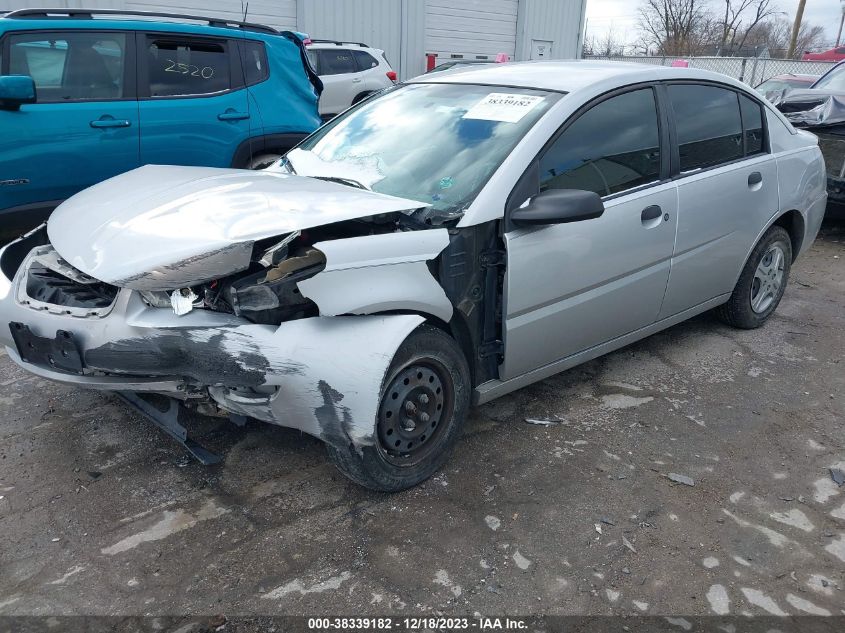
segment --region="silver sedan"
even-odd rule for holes
[[[826,204],[824,163],[814,135],[795,130],[778,111],[742,83],[706,71],[601,62],[532,62],[474,67],[422,76],[364,101],[328,123],[271,167],[258,172],[206,168],[146,166],[95,186],[62,203],[47,224],[0,251],[0,340],[13,360],[35,374],[72,385],[118,392],[206,462],[216,459],[190,440],[178,413],[187,408],[240,421],[247,417],[301,430],[324,440],[331,458],[350,479],[376,490],[400,490],[421,482],[440,467],[460,434],[468,409],[712,309],[736,328],[758,328],[773,314],[785,290],[792,263],[815,239]],[[147,403],[150,393],[170,399],[165,413]]]

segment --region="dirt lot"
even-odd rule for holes
[[[845,488],[834,484],[828,468],[845,466],[845,228],[827,226],[811,252],[798,261],[781,307],[765,329],[733,331],[706,315],[473,411],[464,438],[443,473],[414,490],[387,496],[358,489],[332,469],[318,441],[287,430],[251,422],[245,429],[209,419],[199,429],[203,443],[226,454],[224,464],[208,468],[186,459],[177,444],[112,397],[50,384],[23,372],[2,355],[0,374],[0,614],[396,614],[449,613],[572,614],[845,613]],[[563,418],[552,426],[529,425],[524,418]],[[694,487],[671,481],[670,472],[692,478]]]

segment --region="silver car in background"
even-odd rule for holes
[[[339,470],[359,484],[378,490],[400,490],[421,482],[441,466],[459,435],[468,409],[715,308],[727,323],[743,328],[759,327],[771,316],[785,291],[791,264],[814,240],[826,207],[825,166],[814,135],[796,130],[762,97],[733,79],[700,70],[599,62],[531,62],[476,67],[422,76],[363,102],[330,122],[270,168],[257,172],[207,168],[147,166],[95,186],[61,204],[46,225],[0,252],[0,340],[13,360],[35,374],[72,385],[131,394],[158,394],[205,413],[251,418],[298,429],[322,439]],[[185,441],[173,419],[164,426]]]

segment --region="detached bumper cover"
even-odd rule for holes
[[[16,283],[0,273],[0,341],[12,360],[27,370],[42,377],[72,385],[110,391],[148,391],[180,397],[205,388],[224,410],[300,430],[332,443],[371,445],[382,383],[393,356],[405,337],[425,320],[421,316],[400,314],[364,316],[318,317],[287,322],[277,327],[253,324],[232,315],[198,309],[179,317],[169,309],[148,307],[134,290],[120,290],[108,315],[84,317],[54,313],[20,304],[15,298]],[[81,373],[53,368],[46,362],[26,362],[21,358],[9,324],[21,323],[35,341],[53,341],[59,332],[69,332],[82,360]]]

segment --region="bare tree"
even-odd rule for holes
[[[689,55],[695,52],[701,41],[700,32],[702,27],[707,21],[706,0],[642,0],[639,12],[639,28],[647,45],[656,49],[660,55]]]
[[[597,37],[594,33],[585,38],[582,50],[584,57],[597,56],[613,57],[614,56],[623,56],[625,53],[625,42],[617,34],[612,25],[603,36]]]
[[[597,54],[609,57],[614,56],[620,56],[624,55],[624,50],[625,46],[623,41],[618,38],[614,28],[612,25],[598,43],[598,52]]]
[[[750,30],[746,43],[747,46],[761,49],[768,48],[770,56],[782,58],[787,56],[790,40],[792,24],[789,20],[781,18],[763,21]],[[800,58],[804,51],[816,50],[824,46],[825,38],[825,32],[823,27],[803,23],[800,28],[796,42],[794,58]]]
[[[721,30],[720,53],[724,55],[729,55],[743,48],[751,31],[758,25],[778,12],[777,7],[773,5],[773,0],[723,0],[725,5],[724,17],[721,23]]]

